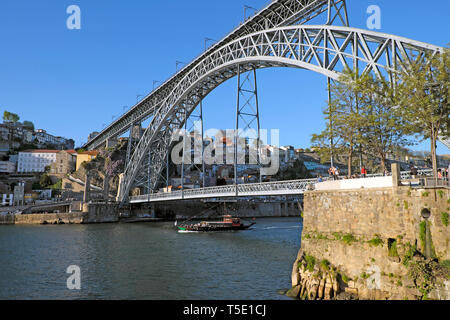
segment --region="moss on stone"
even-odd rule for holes
[[[404,209],[407,210],[408,210],[409,206],[408,202],[405,200],[404,201]]]
[[[449,216],[448,212],[441,212],[441,220],[443,224],[443,225],[447,227],[449,223]]]
[[[373,246],[378,246],[383,244],[383,240],[378,236],[380,235],[374,235],[376,236],[372,239],[368,241],[369,244]]]
[[[426,191],[422,193],[422,197],[428,197],[429,196],[429,192],[427,191]]]
[[[346,234],[342,237],[342,241],[347,244],[351,244],[351,243],[356,241],[356,237],[355,239],[354,235],[350,234]]]
[[[421,244],[422,251],[423,250],[425,250],[426,232],[426,229],[427,223],[424,219],[419,225],[419,237]]]
[[[342,238],[342,234],[341,234],[337,232],[333,232],[333,237],[334,235],[335,240],[341,240]]]

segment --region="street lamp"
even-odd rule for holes
[[[218,42],[214,39],[206,37],[204,40],[205,52],[207,48],[207,42],[209,41],[214,42]]]
[[[180,61],[176,61],[176,71],[178,71],[178,66],[181,64],[187,64],[184,62]]]
[[[247,9],[251,9],[255,11],[259,11],[255,8],[247,5],[244,5],[244,22],[247,18],[246,17],[246,11]]]
[[[123,106],[123,112],[125,112],[125,110],[129,107],[127,106]]]
[[[136,103],[140,102],[139,101],[139,97],[143,97],[143,95],[138,94],[136,98],[137,102]]]
[[[161,83],[162,85],[162,81],[157,80],[153,80],[153,92],[155,89],[155,84],[157,83]]]

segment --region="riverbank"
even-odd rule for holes
[[[445,188],[413,188],[393,185],[395,187],[366,189],[307,191],[304,197],[303,227],[301,246],[292,268],[290,296],[306,299],[336,299],[342,292],[355,299],[385,300],[450,299],[449,268],[450,264],[449,237],[449,220],[450,190]]]

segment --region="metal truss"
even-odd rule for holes
[[[126,159],[126,163],[125,163],[127,166],[131,157],[134,152],[135,148],[139,141],[141,137],[142,133],[142,128],[141,123],[136,123],[131,127],[128,141]]]
[[[180,80],[170,93],[163,99],[150,124],[139,143],[125,172],[120,200],[125,201],[147,151],[151,149],[152,177],[151,175],[152,190],[158,185],[159,175],[164,166],[164,161],[173,132],[179,129],[196,106],[208,93],[225,81],[235,76],[238,72],[238,67],[245,72],[256,69],[270,67],[297,67],[320,73],[336,81],[345,69],[357,70],[361,73],[370,72],[393,79],[400,68],[406,68],[410,60],[426,51],[441,51],[443,48],[401,37],[365,30],[346,27],[328,26],[305,26],[301,25],[278,28],[259,32],[238,39],[218,49],[201,61]]]
[[[341,20],[346,15],[345,6],[345,0],[275,0],[242,23],[225,37],[207,49],[205,52],[194,59],[183,68],[149,94],[129,110],[103,130],[94,138],[82,147],[91,150],[102,147],[108,139],[117,137],[128,131],[131,126],[135,123],[142,122],[151,117],[160,106],[162,101],[170,94],[181,80],[199,63],[212,55],[220,48],[237,39],[255,32],[283,26],[298,24],[299,25],[307,23],[314,19],[324,18],[321,23],[330,23]]]
[[[438,140],[448,148],[450,149],[450,138],[446,138],[442,136],[440,136],[439,135]]]
[[[241,68],[238,64],[237,85],[237,96],[236,119],[236,124],[234,142],[234,180],[236,185],[238,176],[237,171],[238,164],[245,163],[256,164],[261,170],[260,151],[260,124],[256,69],[254,69],[246,73],[241,74]],[[248,153],[248,162],[245,161],[246,155]],[[238,150],[239,147],[246,148],[242,150]],[[261,175],[259,173],[259,180],[261,183]]]

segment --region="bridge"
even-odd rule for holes
[[[196,199],[223,198],[253,197],[274,196],[300,195],[309,189],[313,189],[317,179],[303,179],[299,180],[283,181],[261,183],[243,184],[210,187],[167,192],[162,192],[131,197],[129,203],[134,204],[156,202],[161,202],[179,200],[192,200]],[[418,170],[418,175],[425,177],[433,174],[431,169]],[[411,179],[410,171],[403,171],[400,174],[402,180]],[[383,174],[369,174],[367,178],[377,177],[381,177]]]
[[[346,0],[275,0],[262,9],[200,55],[162,84],[106,128],[97,136],[85,144],[84,148],[91,150],[109,145],[110,140],[130,131],[129,147],[126,168],[121,180],[118,200],[123,204],[132,201],[138,201],[134,198],[130,199],[130,192],[138,187],[143,195],[138,199],[150,201],[159,197],[185,198],[190,197],[208,197],[194,190],[174,195],[155,195],[154,191],[161,185],[169,185],[169,154],[174,145],[173,134],[184,127],[196,109],[202,107],[202,100],[212,91],[224,82],[234,77],[238,78],[238,96],[241,89],[240,75],[253,72],[255,80],[254,94],[257,102],[256,77],[256,70],[273,67],[290,67],[310,70],[324,75],[330,81],[337,80],[344,70],[348,69],[362,73],[369,72],[386,77],[394,84],[399,70],[407,67],[413,57],[424,53],[443,51],[440,47],[394,35],[349,27]],[[272,185],[259,184],[259,191],[252,191],[250,187],[241,185],[208,189],[211,193],[230,194],[267,194],[276,191],[263,191],[269,186],[275,190],[278,186],[287,192],[294,189],[302,190],[304,182],[294,182],[290,184],[280,183]],[[144,132],[136,137],[132,134],[134,126],[140,128],[143,121],[150,119],[150,123]],[[322,24],[306,25],[313,20],[320,20]],[[237,110],[237,118],[239,118],[240,103],[238,97]],[[239,129],[239,121],[235,128]]]

